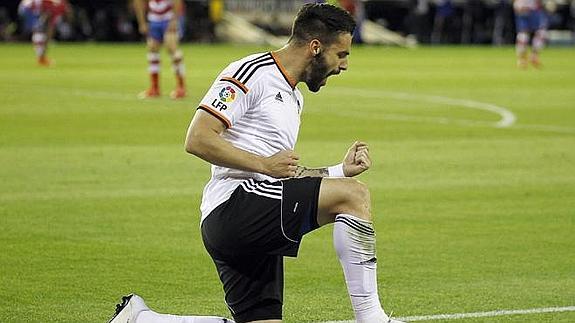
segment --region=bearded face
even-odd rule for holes
[[[315,53],[304,72],[303,81],[307,84],[308,88],[311,92],[318,92],[322,86],[326,85],[327,79],[329,76],[338,74],[343,70],[347,70],[348,64],[348,57],[352,40],[352,34],[343,33],[338,36],[334,42],[322,47],[321,50],[319,47],[315,49]]]
[[[307,75],[305,82],[308,88],[312,92],[318,92],[321,87],[326,84],[327,77],[331,75],[337,73],[330,71],[330,70],[323,53],[319,53],[318,55],[314,56],[309,67]]]

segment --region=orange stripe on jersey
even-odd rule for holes
[[[227,127],[225,128],[229,128],[232,126],[229,120],[216,110],[206,105],[202,104],[197,108],[200,109],[201,109],[209,113],[221,121]]]
[[[286,80],[292,88],[293,89],[295,89],[297,83],[295,82],[287,72],[283,66],[279,61],[276,56],[273,52],[270,52],[271,55],[280,71]]]
[[[246,95],[249,90],[244,84],[234,78],[230,77],[224,77],[220,80],[229,82],[239,87]]]

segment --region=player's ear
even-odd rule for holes
[[[316,56],[320,54],[321,52],[321,42],[317,39],[312,39],[309,44],[309,48],[311,52],[312,56]]]

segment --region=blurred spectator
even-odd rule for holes
[[[181,99],[186,96],[185,79],[184,81],[185,68],[183,60],[183,53],[179,47],[180,39],[182,38],[184,30],[185,9],[183,0],[135,0],[134,5],[135,11],[138,22],[139,32],[147,37],[148,65],[148,69],[150,77],[150,87],[146,90],[139,94],[140,99],[160,97],[159,78],[159,74],[161,66],[160,61],[160,50],[162,45],[165,45],[170,55],[177,83],[176,89],[169,94],[172,99]]]
[[[492,43],[496,45],[513,43],[515,39],[515,28],[513,20],[512,0],[342,0],[253,0],[253,5],[265,3],[282,3],[277,7],[285,7],[287,3],[324,2],[339,4],[354,13],[360,22],[365,17],[403,35],[415,35],[420,43],[466,43]],[[132,41],[140,39],[136,26],[136,20],[129,6],[134,0],[69,0],[75,14],[74,19],[56,29],[55,35],[56,39],[77,41],[92,40],[115,41]],[[223,19],[225,6],[229,7],[236,2],[250,5],[250,0],[184,0],[186,4],[186,15],[187,19],[185,40],[214,42],[215,38],[214,26]],[[32,28],[26,29],[28,17],[18,20],[17,8],[20,0],[0,0],[0,40],[29,39]],[[575,0],[543,0],[547,5],[550,13],[549,20],[549,28],[563,30],[575,30],[575,19],[572,15],[575,7]],[[289,28],[279,24],[265,26],[269,30],[273,30],[274,35],[284,35]],[[291,13],[278,11],[273,13],[279,17]],[[362,35],[356,34],[355,39],[360,40]]]
[[[107,40],[111,32],[113,25],[110,24],[111,17],[108,12],[106,8],[97,9],[97,10],[94,16],[94,39],[100,41]]]
[[[9,14],[7,9],[3,8],[0,8],[0,40],[11,40],[16,30],[16,23],[12,21]]]
[[[18,12],[23,18],[25,22],[25,30],[32,33],[32,39],[37,59],[38,64],[42,66],[49,66],[51,63],[47,56],[48,45],[54,34],[55,29],[65,15],[71,18],[72,14],[71,8],[66,0],[22,0],[18,8]]]
[[[132,21],[133,17],[125,10],[119,10],[117,11],[115,28],[118,32],[118,40],[125,41],[133,41],[137,40],[136,34],[136,30]]]
[[[429,5],[429,0],[415,0],[415,5],[413,10],[414,14],[414,20],[412,24],[415,26],[415,32],[417,36],[417,40],[420,42],[429,43],[429,34],[426,32],[430,29],[426,27],[430,24],[429,19],[430,8]]]
[[[510,35],[513,33],[513,27],[511,24],[513,15],[512,6],[511,4],[512,0],[499,0],[495,8],[494,15],[494,22],[492,40],[493,45],[499,46],[507,43],[507,39],[511,39]]]
[[[67,20],[63,20],[56,25],[55,30],[56,35],[57,33],[58,39],[65,40],[70,40],[74,39],[75,36],[72,24],[72,20],[71,18]]]
[[[556,1],[547,1],[544,3],[544,7],[543,9],[547,16],[547,26],[552,29],[561,26],[563,23],[563,18],[558,10]]]
[[[209,18],[208,35],[210,42],[214,42],[216,37],[215,36],[215,31],[216,25],[222,21],[224,14],[224,0],[210,0],[209,5]]]
[[[76,14],[75,19],[77,30],[76,36],[78,40],[88,40],[92,39],[93,35],[93,28],[89,17],[86,8],[79,8],[75,10]]]
[[[540,53],[545,44],[547,29],[547,18],[542,6],[541,0],[514,0],[513,5],[515,14],[517,35],[516,38],[516,51],[518,68],[527,68],[528,60],[528,51],[530,36],[533,35],[531,39],[531,52],[529,60],[534,67],[540,67]]]
[[[570,4],[569,12],[570,14],[569,24],[571,29],[572,35],[572,43],[574,43],[575,45],[575,0],[572,0]]]
[[[447,32],[453,22],[453,17],[455,13],[455,10],[452,4],[451,0],[436,0],[436,6],[435,15],[433,23],[433,30],[432,34],[431,39],[432,44],[439,44],[443,42],[447,42],[449,37]]]
[[[484,3],[480,0],[467,0],[463,7],[462,28],[461,39],[461,43],[466,44],[474,43],[478,43],[482,40],[480,35],[483,23],[482,19],[484,11]]]
[[[358,0],[339,0],[340,6],[351,14],[355,19],[356,23],[356,27],[354,31],[353,38],[353,43],[363,43],[361,32],[362,28],[362,24],[365,18],[365,12],[364,1]]]

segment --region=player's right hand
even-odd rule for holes
[[[264,159],[264,173],[275,178],[285,178],[294,177],[296,174],[297,167],[299,160],[299,156],[294,152],[290,150],[283,150],[275,154]]]
[[[148,24],[146,23],[141,23],[139,26],[139,31],[141,35],[146,36],[147,36],[148,32]]]

